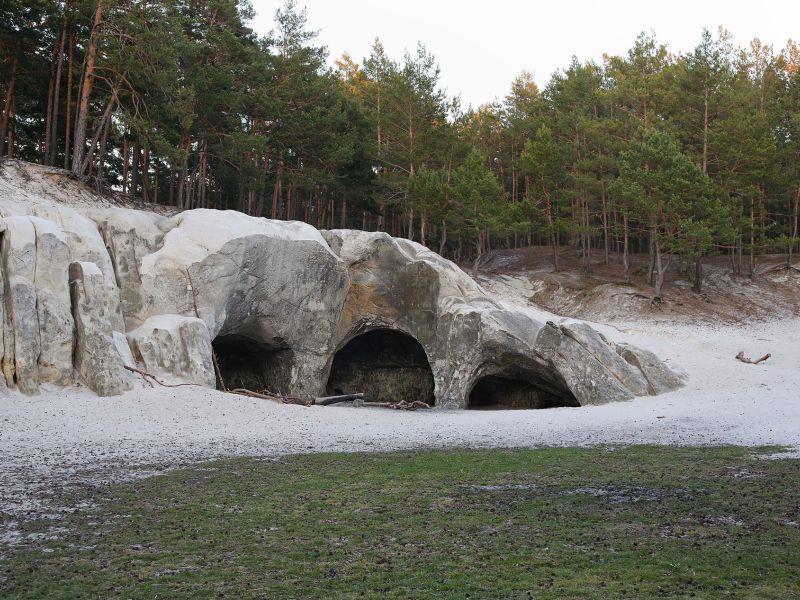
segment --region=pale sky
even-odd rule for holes
[[[691,51],[699,41],[703,27],[715,32],[721,24],[732,33],[736,46],[745,46],[755,36],[781,50],[789,38],[800,40],[800,0],[788,0],[752,2],[691,0],[625,1],[550,0],[545,2],[501,0],[472,1],[468,0],[297,0],[298,8],[307,7],[309,27],[320,32],[316,43],[327,46],[331,62],[346,51],[359,63],[368,55],[375,37],[380,38],[390,58],[400,61],[406,48],[414,51],[419,40],[434,54],[441,68],[441,84],[451,95],[460,94],[463,108],[471,104],[475,107],[506,95],[514,78],[524,70],[531,71],[541,89],[554,71],[568,66],[572,56],[601,63],[603,53],[625,54],[640,31],[655,31],[658,40],[674,53]],[[250,25],[261,35],[273,28],[273,16],[283,0],[251,0],[258,15]]]

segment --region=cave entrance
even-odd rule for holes
[[[275,393],[285,393],[289,391],[291,369],[293,361],[293,352],[288,348],[267,343],[242,335],[227,335],[217,337],[211,344],[216,355],[219,367],[226,389],[241,388],[258,392],[268,391]],[[218,388],[221,382],[217,382]]]
[[[528,378],[523,378],[489,375],[479,379],[473,387],[468,399],[467,408],[478,410],[529,409],[537,409],[559,407],[576,407],[580,406],[572,393],[565,389],[561,389],[547,382],[538,380],[534,377]]]
[[[410,335],[395,330],[379,329],[359,335],[349,342],[334,355],[326,390],[326,395],[337,395],[353,393],[363,393],[366,402],[405,402],[421,401],[431,405],[435,403],[433,374],[425,352],[420,343]]]

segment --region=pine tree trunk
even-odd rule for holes
[[[53,98],[55,83],[56,58],[58,51],[58,45],[54,41],[50,66],[50,74],[47,101],[46,121],[44,142],[42,152],[40,159],[40,164],[47,165],[50,153],[50,149],[52,122]]]
[[[143,158],[141,162],[141,172],[142,194],[142,200],[145,204],[150,201],[149,186],[149,148],[143,148]]]
[[[94,152],[99,140],[101,134],[104,129],[109,123],[112,111],[117,100],[116,95],[116,91],[112,89],[112,94],[100,121],[95,129],[88,152],[79,167],[79,173],[86,173],[92,163]]]
[[[102,23],[102,0],[98,0],[98,4],[95,13],[94,21],[86,56],[86,63],[81,90],[81,96],[78,110],[77,123],[75,129],[72,168],[73,173],[78,177],[82,177],[85,171],[83,167],[85,163],[84,159],[86,135],[88,121],[89,99],[92,91],[97,43],[97,39]]]
[[[662,263],[660,244],[657,237],[657,233],[655,228],[653,228],[651,233],[653,242],[652,243],[654,252],[655,266],[654,297],[660,300],[664,279],[664,269]]]
[[[102,185],[104,174],[105,159],[108,130],[110,129],[110,119],[105,121],[102,133],[100,143],[98,154],[98,162],[97,177],[100,184]]]
[[[18,63],[18,57],[15,56],[12,60],[11,67],[11,72],[7,88],[3,113],[0,122],[0,158],[4,155],[6,136],[9,130],[8,126],[10,118],[12,102],[14,97],[14,91],[17,77]],[[11,149],[11,143],[9,143],[9,150]],[[9,156],[12,153],[9,151]]]
[[[442,229],[439,248],[439,254],[443,256],[445,250],[447,238],[447,233],[446,222],[443,218],[442,223]]]
[[[64,169],[69,168],[70,160],[71,125],[72,115],[72,89],[73,71],[74,27],[70,27],[69,38],[68,67],[67,84],[67,88],[66,92],[67,98],[65,126],[64,165]]]
[[[278,202],[280,197],[282,185],[283,159],[281,158],[278,162],[276,173],[276,181],[273,190],[273,194],[271,216],[272,219],[277,219]]]
[[[692,288],[695,293],[699,293],[702,291],[703,275],[703,257],[698,255],[695,259],[695,263],[694,284]]]
[[[601,180],[601,191],[602,213],[602,221],[604,241],[604,264],[608,266],[610,259],[609,260],[610,251],[609,224],[609,217],[607,207],[607,201],[604,181]]]
[[[625,284],[630,284],[629,261],[629,227],[627,211],[623,212],[623,273]]]
[[[131,183],[129,191],[129,194],[135,197],[137,196],[139,185],[139,173],[141,157],[141,148],[139,142],[135,143],[131,157]]]
[[[704,87],[704,118],[703,141],[703,147],[702,166],[703,174],[707,174],[708,160],[708,117],[709,95],[709,91],[708,87]]]
[[[66,12],[64,13],[62,28],[60,39],[55,82],[51,135],[49,146],[50,152],[46,162],[49,165],[54,166],[57,154],[57,142],[58,120],[63,60],[66,38],[67,23]]]
[[[750,241],[749,264],[749,276],[752,280],[754,276],[755,268],[755,197],[751,195],[750,212]]]
[[[122,190],[123,194],[127,194],[128,188],[128,172],[129,150],[129,142],[126,135],[123,141],[122,164],[123,173],[122,174]]]
[[[788,264],[791,265],[793,257],[793,250],[797,240],[799,231],[798,229],[800,218],[800,186],[795,192],[793,216],[793,223],[790,243],[789,244],[789,253]]]

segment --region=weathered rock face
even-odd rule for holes
[[[70,265],[69,271],[75,322],[75,368],[83,381],[98,394],[104,396],[117,395],[132,388],[130,375],[124,368],[124,360],[113,331],[110,317],[115,311],[111,300],[113,295],[101,270],[96,264],[88,262],[75,262]]]
[[[582,322],[542,323],[532,313],[506,308],[492,299],[457,266],[418,244],[381,233],[340,230],[321,232],[305,224],[253,218],[231,211],[193,210],[170,216],[114,207],[100,200],[75,206],[47,199],[47,184],[38,192],[41,202],[3,202],[3,193],[14,199],[13,179],[0,175],[0,225],[2,357],[2,384],[33,395],[41,382],[66,385],[78,379],[101,395],[122,393],[137,381],[124,365],[134,366],[169,381],[214,386],[217,380],[211,355],[216,352],[223,381],[301,396],[364,391],[375,400],[422,399],[443,407],[531,407],[600,404],[679,388],[681,380],[650,352],[613,343]]]

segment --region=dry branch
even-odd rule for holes
[[[741,362],[748,364],[758,364],[769,359],[772,355],[769,353],[755,360],[749,358],[745,356],[743,351],[740,351],[735,358]]]
[[[321,397],[315,398],[313,404],[321,406],[327,406],[338,403],[355,400],[364,399],[364,393],[353,393],[355,394],[350,394],[326,397]]]
[[[235,388],[237,389],[225,390],[226,392],[255,398],[269,400],[280,403],[287,404],[294,404],[306,406],[310,406],[314,403],[314,399],[306,399],[290,396],[285,396],[281,394],[276,394],[265,390],[261,392],[257,392],[242,388]]]
[[[152,386],[150,379],[155,382],[164,387],[171,387],[194,386],[202,387],[200,384],[190,383],[168,384],[161,381],[154,375],[130,366],[123,365],[125,369],[129,371],[141,375],[145,382],[146,382]]]
[[[427,403],[420,401],[408,402],[404,401],[400,401],[395,403],[383,402],[365,402],[364,407],[376,407],[400,410],[406,410],[413,411],[419,409],[428,409],[431,407]]]

